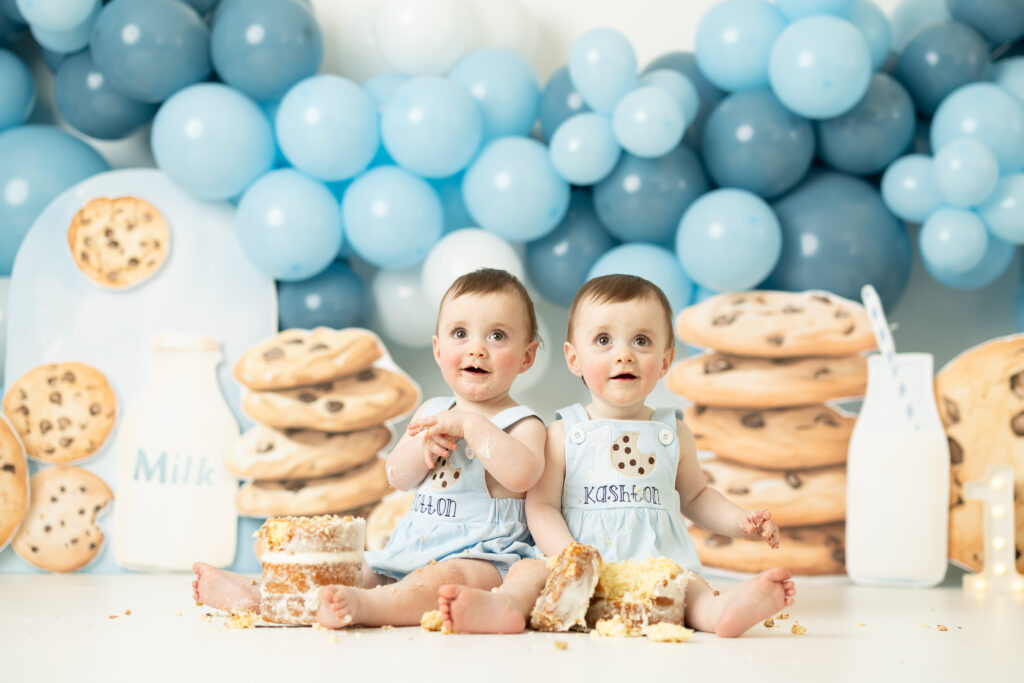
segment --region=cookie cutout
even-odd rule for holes
[[[107,289],[122,290],[137,285],[154,275],[164,263],[169,251],[170,231],[164,218],[154,206],[144,200],[133,197],[120,197],[113,199],[101,198],[93,199],[75,214],[68,231],[67,237],[72,256],[79,269],[93,282]]]
[[[241,435],[227,455],[225,464],[229,472],[239,477],[261,480],[270,479],[305,479],[337,474],[370,461],[392,440],[392,431],[383,425],[350,432],[329,432],[301,429],[278,430],[257,423]]]
[[[57,572],[71,572],[83,568],[99,554],[104,540],[104,533],[96,524],[96,517],[113,499],[113,494],[105,482],[93,473],[78,467],[48,467],[31,476],[31,504],[27,515],[12,544],[16,553],[26,561],[41,569]]]
[[[437,460],[429,478],[431,487],[439,491],[444,491],[451,490],[461,477],[462,468],[457,468],[449,466],[449,458],[442,457]]]
[[[39,366],[26,373],[12,383],[3,401],[3,411],[17,431],[24,444],[29,457],[48,463],[62,464],[80,461],[94,454],[103,444],[115,423],[116,403],[114,394],[104,374],[92,367],[76,361]]]
[[[315,479],[262,481],[248,483],[240,488],[236,500],[239,512],[245,515],[262,516],[316,515],[324,514],[365,512],[358,509],[376,503],[393,490],[387,479],[385,460],[375,457],[371,462],[336,476]]]
[[[780,546],[776,549],[770,548],[767,543],[736,539],[712,533],[695,525],[688,528],[694,542],[701,563],[705,566],[735,571],[757,573],[782,564],[795,575],[832,575],[845,573],[845,526],[841,522],[816,526],[782,528]]]
[[[640,477],[647,476],[653,471],[656,461],[656,452],[642,453],[638,447],[638,432],[629,432],[616,437],[611,446],[611,461],[615,471],[633,477]]]
[[[280,389],[319,384],[368,369],[383,353],[379,340],[374,334],[359,328],[336,330],[325,327],[318,327],[311,330],[293,329],[282,331],[270,339],[249,349],[236,362],[233,370],[235,378],[246,387],[256,390]]]
[[[29,482],[27,462],[22,445],[13,430],[5,419],[0,419],[0,551],[4,548],[18,529],[27,511],[29,502]]]

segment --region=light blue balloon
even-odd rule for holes
[[[90,13],[78,23],[63,29],[47,29],[30,24],[30,29],[33,36],[42,48],[61,54],[70,54],[83,49],[89,44],[93,27],[97,21],[103,5],[97,0]]]
[[[646,72],[639,78],[638,86],[652,86],[662,89],[672,96],[680,105],[683,115],[685,125],[689,126],[697,117],[700,105],[697,89],[689,78],[678,71],[666,68]]]
[[[469,227],[476,227],[474,220],[465,205],[462,190],[462,185],[465,173],[459,173],[449,177],[431,180],[430,183],[438,193],[442,203],[444,219],[443,234]]]
[[[979,216],[968,210],[944,207],[934,212],[923,224],[919,236],[919,246],[924,263],[929,270],[936,270],[961,275],[976,267],[981,261],[987,248],[988,233]]]
[[[924,264],[930,275],[944,285],[959,290],[973,290],[987,286],[996,280],[1009,268],[1016,250],[1014,245],[991,235],[988,238],[988,245],[980,263],[969,271],[960,274],[930,266],[926,260]]]
[[[693,148],[699,148],[703,133],[705,122],[710,112],[724,96],[725,94],[708,81],[701,72],[697,64],[695,56],[689,52],[669,52],[653,60],[646,68],[644,74],[663,69],[667,69],[676,71],[687,78],[696,88],[698,95],[698,111],[693,119],[687,119],[687,130],[684,136],[684,141]]]
[[[990,83],[974,83],[962,87],[950,94],[941,104],[933,117],[930,135],[932,149],[939,150],[955,138],[972,137],[987,145],[998,157],[1001,174],[1015,172],[1024,168],[1024,105],[1004,89]]]
[[[869,85],[871,73],[871,60],[867,42],[863,36],[850,22],[832,16],[811,16],[790,24],[779,36],[771,50],[769,65],[769,75],[772,89],[782,102],[794,112],[808,118],[821,119],[838,116],[850,110],[863,97]]]
[[[769,89],[756,89],[731,94],[720,102],[708,117],[702,142],[702,155],[709,174],[717,185],[747,190],[763,197],[774,197],[791,189],[806,175],[814,156],[815,141],[813,128],[809,121],[787,110]]]
[[[39,125],[22,125],[0,132],[0,275],[9,275],[18,249],[24,236],[42,210],[58,195],[82,180],[110,169],[109,164],[91,147],[83,141],[56,127]]]
[[[364,282],[347,264],[335,261],[324,270],[310,279],[294,282],[282,282],[278,284],[279,329],[310,329],[321,326],[337,329],[364,326],[369,323],[371,298]]]
[[[946,0],[947,7],[954,18],[974,27],[983,34],[988,41],[996,45],[1024,37],[1024,4],[1017,0]]]
[[[830,166],[838,170],[859,175],[869,175],[881,172],[908,149],[913,140],[917,122],[913,102],[901,84],[886,73],[873,74],[866,94],[852,109],[838,117],[817,122],[819,156]]]
[[[56,32],[68,30],[80,24],[103,3],[98,0],[17,0],[16,5],[24,20],[35,28]]]
[[[925,27],[916,34],[900,55],[896,65],[895,74],[907,89],[919,111],[927,115],[932,115],[944,98],[959,87],[976,81],[987,80],[990,68],[989,49],[983,37],[972,28],[959,22],[948,22]]]
[[[35,98],[36,94],[34,82],[28,68],[20,58],[10,51],[0,48],[0,131],[19,125],[29,117],[35,104]]]
[[[623,149],[636,156],[644,158],[660,157],[667,153],[681,142],[685,126],[683,111],[679,101],[662,88],[651,86],[642,86],[631,91],[621,98],[615,107],[612,119],[612,126],[616,139]]]
[[[381,166],[365,173],[356,179],[346,191],[342,201],[342,213],[346,237],[356,254],[365,260],[381,268],[400,269],[421,262],[441,236],[443,227],[443,213],[441,201],[436,191],[425,181],[400,168],[392,166]]]
[[[658,286],[665,294],[671,306],[673,315],[677,314],[691,302],[694,291],[694,284],[688,276],[674,253],[667,249],[656,245],[638,242],[614,247],[598,259],[591,268],[587,279],[613,274],[626,274],[644,278]]]
[[[582,96],[585,102],[594,110],[603,113],[611,113],[619,99],[635,87],[637,76],[637,63],[635,53],[628,39],[616,29],[602,27],[589,30],[577,39],[570,50],[568,68],[573,86]]]
[[[693,298],[692,305],[699,304],[721,293],[698,285]]]
[[[776,6],[762,0],[724,0],[712,6],[699,22],[696,37],[696,59],[701,71],[710,82],[722,90],[735,91],[765,87],[769,84],[768,59],[773,45],[786,27],[786,19]]]
[[[719,291],[739,291],[753,288],[771,273],[778,261],[782,246],[781,227],[771,207],[757,195],[743,190],[719,189],[708,193],[696,200],[686,212],[680,222],[676,239],[676,254],[690,278],[700,286]]]
[[[1011,93],[1024,104],[1024,56],[1000,60],[992,66],[991,74],[993,82]]]
[[[549,141],[559,126],[567,119],[576,114],[592,111],[583,98],[573,85],[567,67],[561,67],[555,71],[549,79],[542,92],[539,107],[539,116],[543,138]]]
[[[323,54],[323,41],[321,31],[311,8],[299,2],[276,0],[245,0],[226,3],[217,14],[211,30],[211,56],[213,65],[219,77],[226,83],[259,101],[279,100],[293,84],[317,73]]]
[[[246,255],[263,273],[278,280],[293,281],[305,280],[323,271],[334,259],[341,241],[341,223],[338,205],[330,191],[320,182],[292,169],[279,169],[265,174],[252,184],[239,201],[236,217],[236,226],[241,246]]]
[[[319,179],[330,181],[341,180],[353,177],[366,169],[377,152],[380,140],[377,109],[371,97],[355,83],[339,76],[324,74],[307,78],[291,88],[282,100],[277,114],[275,130],[283,153],[293,166]]]
[[[893,48],[897,53],[901,52],[906,45],[918,31],[933,24],[951,21],[952,19],[946,4],[946,0],[900,0],[892,10],[891,25],[893,37],[892,42]]]
[[[530,133],[537,117],[540,99],[540,85],[533,67],[523,56],[507,48],[495,47],[486,47],[473,52],[458,61],[448,74],[448,79],[464,87],[478,103],[482,116],[483,142],[502,136],[525,136]]]
[[[987,199],[975,209],[991,232],[996,237],[1015,244],[1024,244],[1024,173],[1014,173],[1002,177]]]
[[[850,10],[853,0],[778,0],[779,9],[791,22],[812,15],[831,15],[844,18]]]
[[[895,215],[907,222],[922,223],[936,210],[942,205],[944,201],[936,183],[933,159],[926,155],[914,154],[899,158],[886,169],[881,182],[881,193],[885,204]]]
[[[610,175],[593,187],[594,205],[599,218],[612,235],[623,241],[641,241],[672,247],[679,222],[684,212],[694,200],[708,190],[709,184],[698,156],[684,143],[666,155],[656,159],[644,159],[624,153]]]
[[[884,65],[888,58],[892,47],[892,31],[888,19],[876,3],[869,0],[854,0],[848,11],[847,19],[859,30],[866,40],[870,51],[872,71],[877,71]]]
[[[107,140],[120,139],[130,134],[153,118],[157,110],[157,105],[143,102],[126,97],[112,87],[94,63],[89,51],[83,51],[64,59],[56,73],[54,84],[54,94],[57,108],[63,118],[75,129],[91,137]]]
[[[580,186],[592,185],[606,177],[616,165],[622,152],[607,116],[591,112],[574,115],[564,122],[556,131],[549,144],[549,153],[552,164],[560,176],[572,184]]]
[[[408,75],[396,72],[387,72],[373,77],[365,81],[362,86],[375,102],[380,111],[391,99],[398,87],[410,79]]]
[[[477,152],[482,141],[483,121],[480,108],[470,94],[461,86],[445,78],[434,76],[421,76],[409,80],[399,86],[381,112],[381,138],[388,153],[401,166],[416,174],[431,178],[447,177],[464,169]]]
[[[511,242],[524,242],[539,238],[553,230],[564,217],[569,201],[569,184],[557,174],[548,156],[547,149],[540,143],[529,138],[507,137],[490,142],[468,168],[463,181],[463,195],[467,208],[479,227],[494,233]]]
[[[994,189],[999,177],[999,167],[995,155],[986,145],[972,138],[959,138],[948,143],[935,153],[934,162],[936,184],[944,199],[953,206],[966,207],[981,203]]]
[[[565,218],[551,233],[526,245],[525,266],[531,282],[544,297],[560,306],[569,307],[577,291],[586,281],[592,266],[602,255],[618,243],[600,223],[594,211],[590,192],[574,188]]]

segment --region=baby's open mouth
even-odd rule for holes
[[[631,373],[621,373],[612,377],[612,379],[619,380],[629,380],[636,379],[635,375]]]
[[[463,367],[463,371],[473,374],[480,375],[488,374],[488,371],[483,369],[471,366]]]

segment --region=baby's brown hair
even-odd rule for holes
[[[538,341],[538,325],[533,303],[523,284],[516,276],[502,269],[486,268],[481,268],[461,276],[453,282],[442,299],[441,306],[449,299],[468,294],[479,294],[508,293],[518,297],[523,304],[527,314],[528,336],[528,341]]]
[[[571,343],[573,335],[575,318],[582,303],[588,301],[599,303],[619,303],[639,300],[652,299],[659,303],[662,310],[667,331],[667,348],[674,346],[673,319],[671,306],[664,292],[655,284],[641,277],[623,274],[612,274],[594,278],[586,282],[577,292],[571,305],[566,340]]]

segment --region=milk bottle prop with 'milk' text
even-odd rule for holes
[[[137,400],[127,409],[119,429],[114,549],[116,562],[123,567],[152,570],[187,570],[198,560],[223,568],[233,563],[236,548],[237,518],[235,499],[238,482],[226,472],[225,457],[238,435],[238,424],[223,397],[217,380],[217,367],[222,359],[216,339],[189,334],[159,333],[151,339],[149,378]]]

